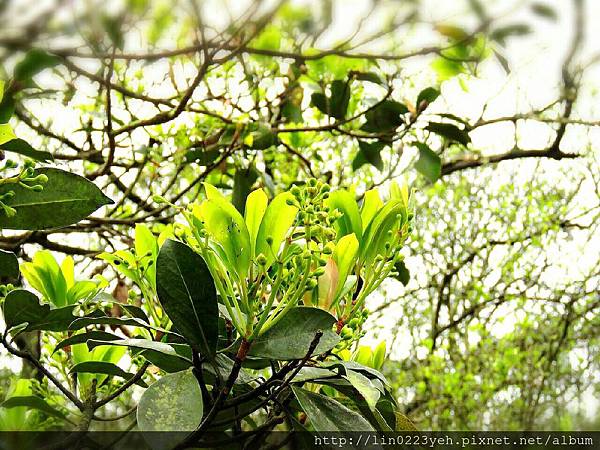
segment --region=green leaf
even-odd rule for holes
[[[249,124],[245,132],[243,140],[244,144],[248,147],[257,150],[263,150],[269,148],[277,143],[277,137],[268,123],[254,122]]]
[[[334,80],[331,84],[331,95],[329,101],[329,115],[339,120],[343,120],[346,116],[350,98],[350,81],[338,80]]]
[[[70,370],[71,373],[90,373],[101,374],[113,377],[118,377],[127,380],[131,379],[134,375],[125,371],[115,364],[103,361],[85,361],[74,365]],[[138,380],[135,384],[143,387],[147,387],[147,384],[141,380]]]
[[[512,24],[498,28],[491,32],[490,37],[493,40],[495,40],[502,44],[504,44],[507,38],[515,36],[523,36],[532,33],[531,27],[527,24]]]
[[[384,143],[379,141],[371,143],[368,143],[364,141],[359,141],[359,150],[352,164],[352,169],[355,171],[365,164],[369,163],[380,171],[382,171],[384,166],[381,156],[381,150],[387,145]]]
[[[44,298],[55,306],[60,307],[67,305],[67,283],[62,271],[51,252],[47,250],[42,250],[35,253],[31,262],[24,262],[21,266],[21,271],[24,277],[34,289],[41,293]]]
[[[335,377],[339,377],[337,373],[328,369],[321,368],[317,367],[308,367],[304,366],[300,371],[291,381],[293,383],[302,383],[308,381],[312,381],[322,379],[327,379]]]
[[[361,130],[372,133],[384,133],[392,131],[404,123],[404,120],[402,116],[408,112],[408,108],[403,104],[392,100],[385,100],[370,110],[365,114],[366,122],[361,128]]]
[[[7,278],[17,278],[19,274],[19,267],[18,260],[15,254],[11,252],[0,250],[0,278],[6,277]]]
[[[326,361],[321,363],[319,367],[328,368],[334,368],[336,367],[342,369],[347,376],[349,371],[357,371],[362,373],[372,379],[377,379],[381,381],[384,385],[389,386],[389,383],[385,377],[377,370],[354,361],[341,361]]]
[[[372,189],[365,192],[363,203],[361,207],[361,216],[363,233],[367,227],[370,223],[373,218],[379,210],[383,207],[383,203],[376,189]]]
[[[455,125],[446,123],[429,123],[425,129],[431,132],[433,132],[446,138],[450,140],[450,141],[454,141],[466,146],[471,142],[470,138],[467,131],[462,130]]]
[[[354,267],[357,259],[359,247],[359,242],[354,233],[352,233],[341,238],[334,249],[332,257],[336,264],[338,269],[338,285],[334,297],[336,297],[340,294],[344,287],[346,280]]]
[[[284,119],[285,117],[287,123],[302,123],[303,121],[302,109],[296,104],[289,100],[283,102],[281,109],[281,114]]]
[[[410,273],[405,264],[404,261],[400,261],[395,264],[395,269],[398,273],[399,274],[395,277],[405,286],[407,285],[410,279]]]
[[[241,279],[246,277],[250,264],[251,249],[249,233],[242,216],[236,208],[220,194],[215,194],[215,188],[205,183],[207,190],[207,200],[194,208],[194,215],[201,220],[207,233],[221,246],[225,253],[230,270]]]
[[[381,366],[382,367],[385,360],[386,352],[386,340],[380,342],[373,352],[372,363],[373,361],[373,368],[377,370],[381,370]]]
[[[276,196],[267,207],[258,231],[256,242],[256,255],[262,253],[267,259],[267,264],[264,268],[268,269],[279,253],[280,247],[295,219],[298,209],[294,206],[286,204],[288,200],[293,200],[293,195],[287,191]]]
[[[65,414],[49,405],[44,399],[36,396],[16,396],[6,399],[0,406],[2,408],[26,407],[29,409],[35,409],[41,411],[47,415],[61,419],[65,419],[66,418]]]
[[[327,97],[322,93],[318,92],[316,92],[311,95],[311,105],[315,107],[320,111],[325,114],[329,114],[328,101]]]
[[[359,242],[362,240],[362,222],[357,202],[353,194],[345,190],[340,189],[330,193],[330,195],[327,201],[327,205],[332,211],[337,209],[338,211],[342,213],[342,216],[334,222],[334,227],[336,230],[338,240],[347,235],[354,233]]]
[[[359,372],[355,371],[347,371],[346,375],[344,376],[361,395],[367,403],[371,410],[375,410],[380,397],[381,393],[371,381],[371,380]]]
[[[12,190],[16,193],[12,199],[4,201],[7,205],[16,209],[18,214],[10,218],[0,213],[0,229],[37,230],[64,227],[80,221],[99,208],[112,202],[96,185],[84,178],[75,174],[54,168],[44,168],[36,171],[36,175],[47,175],[48,181],[41,192],[34,192],[21,186],[11,184],[0,185],[0,195]]]
[[[3,307],[4,319],[8,330],[18,325],[26,323],[29,325],[20,331],[48,330],[49,331],[65,331],[74,318],[73,313],[74,306],[69,306],[62,308],[51,309],[50,305],[44,304],[40,304],[38,298],[31,292],[21,289],[17,289],[12,291],[6,296]]]
[[[119,339],[117,340],[103,340],[89,339],[86,341],[87,345],[90,350],[100,346],[117,346],[133,348],[144,350],[153,350],[162,353],[166,355],[178,357],[182,359],[188,359],[183,355],[179,354],[174,347],[175,344],[169,344],[164,342],[154,341],[147,339],[137,339],[139,338],[123,339]],[[182,343],[177,345],[183,345]]]
[[[141,355],[151,363],[168,373],[173,373],[182,371],[192,367],[192,361],[185,359],[180,355],[176,356],[150,349],[148,349],[141,352]]]
[[[364,234],[359,252],[359,260],[363,263],[370,265],[379,254],[383,254],[385,245],[391,238],[388,233],[397,225],[399,214],[404,218],[407,213],[399,201],[394,201],[390,200],[379,210],[367,227]]]
[[[377,74],[373,72],[356,72],[352,75],[354,75],[355,79],[362,81],[366,81],[383,86],[387,85],[386,84],[385,80],[383,79]]]
[[[40,72],[45,69],[55,67],[61,60],[56,56],[50,54],[40,49],[33,49],[28,51],[23,59],[15,66],[14,73],[14,79],[29,87],[30,85],[31,79]]]
[[[191,370],[187,370],[176,373],[165,375],[145,390],[139,402],[137,410],[137,418],[138,428],[142,431],[193,431],[200,424],[203,414],[203,399],[199,385]]]
[[[447,58],[439,56],[441,57],[435,59],[431,64],[431,66],[438,76],[438,80],[442,82],[459,75],[466,71],[464,66],[460,62],[451,60]]]
[[[0,145],[0,149],[3,150],[19,154],[35,160],[42,161],[52,161],[53,157],[51,153],[44,151],[35,150],[32,146],[25,141],[21,139],[13,139]]]
[[[262,189],[257,189],[249,194],[246,200],[246,204],[244,213],[246,225],[249,233],[251,246],[251,258],[254,259],[256,252],[256,241],[259,229],[268,205],[268,197]]]
[[[203,351],[213,355],[217,348],[218,334],[218,311],[216,291],[212,277],[202,257],[197,254],[185,244],[168,239],[163,245],[159,253],[157,263],[157,291],[159,299],[165,311],[177,329],[191,345],[200,347]]]
[[[76,318],[71,323],[68,328],[70,330],[78,330],[91,325],[97,325],[126,326],[138,327],[163,331],[159,328],[150,325],[144,321],[137,318],[128,318],[104,316],[104,315],[92,314],[88,316]]]
[[[258,178],[258,173],[252,166],[247,169],[237,169],[234,175],[234,180],[232,196],[232,203],[241,214],[245,214],[245,206],[247,198],[251,191],[252,186]]]
[[[8,124],[0,124],[0,145],[3,145],[8,142],[17,138],[13,131],[11,126]]]
[[[14,112],[15,106],[13,91],[5,92],[0,102],[0,124],[8,123]]]
[[[336,319],[326,311],[311,307],[298,307],[291,310],[274,325],[253,341],[248,355],[272,359],[283,360],[302,359],[306,354],[319,329],[323,334],[313,354],[318,355],[330,350],[339,342],[340,338],[332,329]]]
[[[423,143],[416,143],[416,145],[419,150],[419,158],[415,165],[416,170],[419,172],[432,182],[434,182],[441,176],[441,158],[429,148],[429,146]]]
[[[375,431],[368,421],[358,414],[335,400],[325,396],[294,386],[292,386],[293,392],[300,405],[310,420],[313,427],[317,432],[360,431]]]
[[[108,341],[116,340],[120,340],[122,338],[114,334],[103,331],[93,330],[95,331],[90,331],[76,334],[61,341],[57,344],[52,353],[69,346],[78,344],[85,343],[89,340]]]
[[[531,4],[531,9],[533,13],[541,17],[554,21],[555,21],[559,18],[555,9],[548,5],[543,3],[536,3]]]
[[[438,90],[432,87],[429,87],[422,90],[419,94],[417,100],[417,106],[421,111],[422,105],[426,107],[437,99],[440,94]]]
[[[219,157],[221,153],[219,148],[206,148],[202,147],[200,148],[194,148],[190,150],[186,153],[185,158],[187,162],[196,162],[201,166],[205,166],[209,165],[215,161]]]

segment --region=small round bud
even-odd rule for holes
[[[262,253],[260,253],[257,257],[257,263],[262,266],[263,266],[267,264],[267,260],[266,256]]]
[[[323,275],[324,275],[325,271],[326,270],[322,267],[320,267],[314,271],[314,276],[319,277]]]
[[[33,185],[32,187],[31,185],[31,190],[35,192],[41,192],[43,190],[43,186],[41,185]]]
[[[152,198],[154,202],[158,204],[162,204],[166,203],[166,199],[163,197],[159,195],[153,195]]]

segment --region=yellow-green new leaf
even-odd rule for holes
[[[336,297],[341,293],[347,279],[355,265],[357,259],[359,247],[359,243],[354,232],[341,238],[334,249],[333,255],[333,259],[337,265],[339,277],[335,297]]]
[[[265,192],[261,189],[257,189],[248,195],[245,208],[245,221],[249,233],[251,245],[251,258],[254,258],[256,254],[256,241],[261,223],[268,205],[268,198]]]
[[[336,209],[343,214],[335,223],[334,226],[336,229],[338,240],[344,236],[354,233],[359,241],[362,239],[362,224],[360,212],[354,195],[347,191],[343,190],[339,190],[331,193],[327,201],[327,204],[332,211]]]
[[[228,264],[240,278],[246,277],[250,265],[251,257],[251,249],[249,233],[243,218],[239,212],[232,204],[221,197],[211,195],[211,197],[203,202],[194,210],[194,214],[201,220],[206,231],[223,249],[228,260]]]
[[[372,189],[365,193],[361,211],[362,228],[363,234],[367,227],[373,218],[379,210],[383,207],[383,203],[376,189]]]
[[[268,206],[263,217],[258,233],[256,243],[256,255],[263,253],[267,260],[267,269],[273,262],[280,249],[281,245],[294,221],[298,210],[295,206],[287,204],[288,200],[293,200],[293,195],[287,191],[276,196]]]
[[[12,140],[17,138],[9,124],[0,124],[0,145],[1,145]]]

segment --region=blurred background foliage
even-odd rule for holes
[[[353,188],[360,200],[367,190],[403,177],[415,188],[416,224],[404,265],[370,300],[369,339],[387,341],[388,357],[383,366],[405,411],[421,429],[598,429],[599,351],[599,288],[598,213],[600,208],[597,97],[600,51],[594,20],[600,19],[600,9],[590,0],[540,2],[411,0],[295,1],[200,1],[124,0],[114,1],[0,0],[0,72],[5,83],[0,115],[36,149],[48,152],[56,164],[92,179],[116,204],[68,228],[31,232],[0,231],[0,248],[17,252],[26,261],[40,248],[74,257],[77,274],[102,275],[114,285],[116,299],[127,298],[128,287],[98,254],[132,246],[134,224],[145,223],[158,233],[173,220],[175,210],[151,201],[156,193],[179,205],[196,200],[204,180],[222,188],[240,208],[251,190],[260,186],[272,195],[312,176],[336,186]],[[11,390],[46,389],[42,382],[12,383],[18,376],[35,376],[3,354],[0,384],[3,397]],[[27,421],[0,413],[0,418],[41,427],[39,412],[9,411],[32,416]]]

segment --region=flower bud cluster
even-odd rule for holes
[[[336,353],[349,348],[356,342],[360,340],[365,334],[363,330],[363,326],[368,317],[369,313],[367,309],[363,309],[355,313],[352,319],[348,323],[344,325],[339,334],[341,339],[335,348]]]

